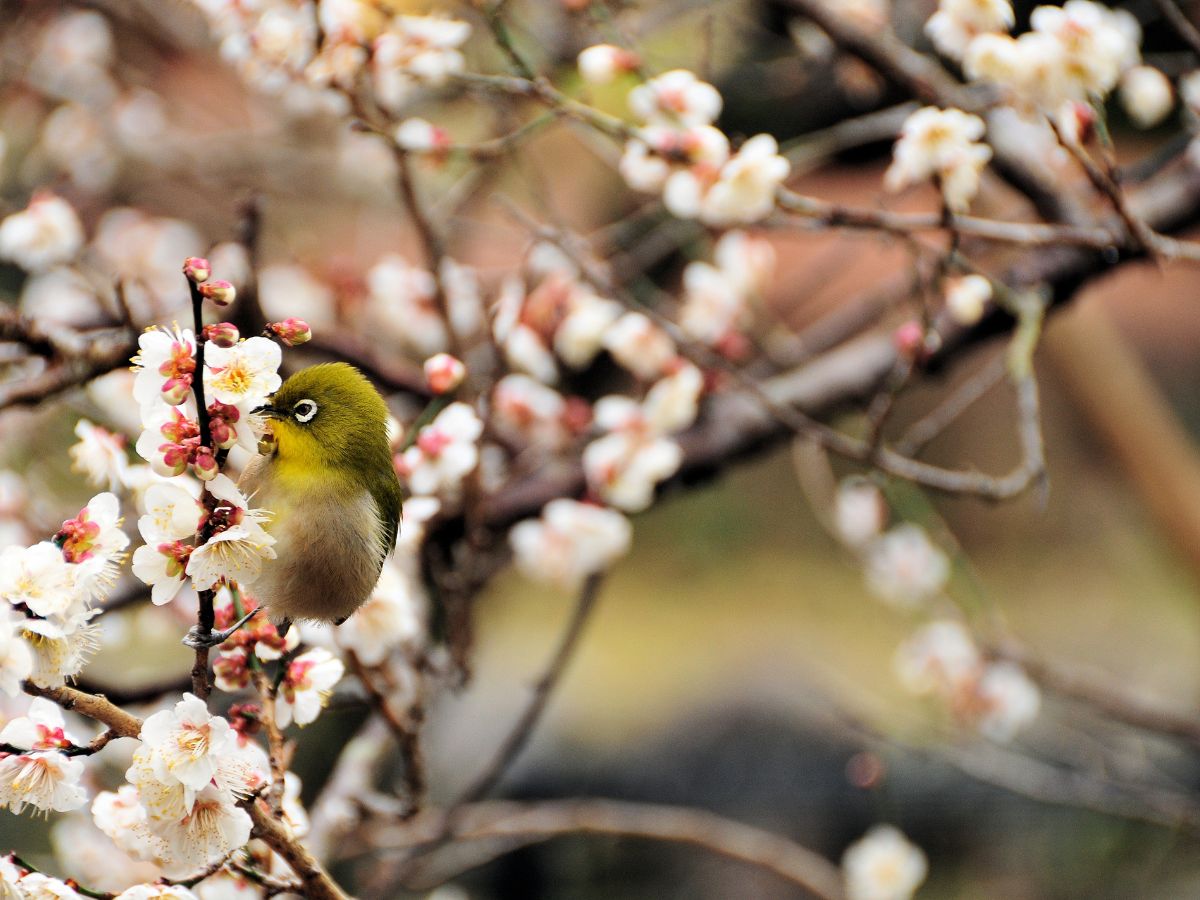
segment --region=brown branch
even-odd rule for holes
[[[520,846],[570,834],[610,835],[685,844],[768,871],[814,896],[831,900],[844,897],[840,871],[833,863],[788,838],[701,809],[601,799],[574,799],[528,803],[488,802],[465,807],[453,831],[454,846],[445,852],[459,851],[458,841],[506,841],[499,850],[492,849],[460,866],[441,880]],[[380,846],[388,846],[389,833],[380,829],[376,836]],[[431,830],[439,830],[443,824],[431,818]]]
[[[253,668],[253,681],[260,698],[262,713],[262,722],[268,736],[268,756],[272,777],[272,781],[267,794],[271,808],[277,812],[281,809],[285,785],[284,778],[287,768],[284,737],[276,721],[276,690],[271,679],[256,661]],[[286,666],[286,657],[282,664]]]
[[[44,687],[27,680],[21,683],[23,689],[28,695],[49,699],[64,709],[78,713],[107,725],[111,734],[103,743],[115,737],[139,737],[143,721],[121,709],[102,696],[89,694],[70,687]]]
[[[257,798],[252,798],[242,804],[250,815],[253,825],[253,833],[284,859],[300,879],[304,887],[304,896],[310,900],[348,900],[347,896],[300,841],[292,835],[287,826],[273,814],[265,802]]]

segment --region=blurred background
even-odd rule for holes
[[[1200,783],[1194,748],[1126,731],[1074,703],[1051,695],[1011,758],[993,756],[934,703],[906,694],[893,674],[893,657],[913,620],[871,598],[857,561],[829,535],[797,475],[806,463],[784,442],[696,483],[670,486],[654,509],[635,518],[635,548],[604,583],[597,612],[531,744],[502,784],[502,795],[521,798],[591,795],[696,805],[791,836],[834,860],[874,822],[893,822],[929,855],[931,876],[920,897],[1200,897],[1196,831],[1055,801],[1059,783],[1078,771],[1155,784],[1194,799]],[[186,291],[177,274],[181,257],[245,239],[248,204],[258,211],[253,252],[259,300],[268,319],[299,314],[331,341],[297,362],[371,340],[380,359],[420,364],[370,290],[366,273],[387,253],[419,259],[418,241],[398,197],[396,159],[379,138],[350,128],[326,99],[286,87],[249,84],[220,53],[198,8],[181,0],[72,3],[6,1],[0,4],[0,213],[22,209],[34,189],[49,188],[76,206],[90,238],[88,278],[125,277],[138,326],[185,315]],[[1043,394],[1049,488],[1000,506],[897,488],[907,509],[957,545],[952,589],[1042,655],[1116,682],[1166,708],[1192,713],[1200,702],[1200,550],[1195,545],[1200,324],[1195,268],[1136,263],[1093,282],[1050,321],[1036,360]],[[418,187],[447,223],[453,258],[473,267],[487,298],[529,249],[529,235],[507,215],[500,197],[587,235],[605,229],[614,253],[629,253],[656,284],[675,291],[684,263],[704,252],[704,239],[679,240],[662,212],[644,214],[613,168],[618,150],[577,129],[553,126],[480,175],[461,159],[419,162]],[[773,133],[785,147],[837,121],[905,99],[859,62],[802,47],[787,3],[729,1],[621,5],[610,8],[654,72],[685,65],[721,89],[727,108],[718,124],[729,134]],[[569,613],[573,598],[505,571],[473,604],[475,642],[469,683],[435,698],[424,734],[435,798],[448,798],[467,783],[518,714]],[[455,881],[472,898],[788,897],[796,892],[767,876],[697,851],[609,838],[570,837],[513,853]],[[118,370],[84,391],[0,414],[0,465],[23,477],[27,498],[16,517],[31,537],[52,531],[92,494],[66,454],[80,416],[122,431]],[[779,259],[762,311],[778,330],[800,330],[908,265],[905,247],[874,235],[765,232]],[[105,641],[86,678],[119,694],[186,674],[191,657],[178,643],[188,613],[136,604],[104,619]],[[548,74],[619,116],[626,91],[575,84],[574,55],[604,35],[604,16],[548,0],[508,4],[516,40]],[[993,388],[932,446],[929,459],[1001,472],[1015,463],[1012,392]],[[892,137],[798,164],[797,191],[846,203],[878,205]],[[87,286],[0,266],[0,299],[25,315],[81,327],[112,323],[115,309],[96,304]],[[447,88],[411,108],[467,144],[512,129],[530,110]],[[64,85],[57,79],[76,44],[54,47],[45,36],[60,16],[80,9],[101,17],[113,41],[104,79]],[[904,394],[894,420],[898,434],[1002,348],[984,341]],[[332,752],[362,717],[359,708],[336,708],[300,738],[297,763],[308,797],[318,793]],[[1143,21],[1145,56],[1178,73],[1183,52],[1148,2],[1127,4]],[[1114,106],[1113,126],[1121,159],[1140,160],[1174,140],[1179,121],[1135,134]],[[896,0],[890,14],[898,32],[917,43],[934,3]],[[0,845],[27,844],[42,824],[0,812]],[[492,71],[501,63],[489,41],[472,39],[466,50],[470,70]],[[886,203],[898,209],[933,208],[919,190]],[[393,395],[393,412],[406,421],[419,409],[415,398]],[[355,869],[360,896],[387,896]],[[438,8],[478,23],[477,10],[452,3]],[[1147,440],[1146,420],[1174,423]],[[850,408],[832,412],[834,423],[854,423]]]

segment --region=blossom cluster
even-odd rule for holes
[[[388,12],[383,5],[365,0],[332,0],[246,4],[227,0],[197,0],[220,44],[221,57],[237,65],[244,78],[262,90],[274,93],[292,92],[292,101],[313,103],[313,97],[301,97],[299,88],[306,86],[334,109],[341,108],[336,90],[353,90],[362,79],[368,82],[375,100],[387,111],[399,111],[419,87],[440,85],[465,67],[461,48],[471,34],[470,24],[441,16],[420,16]]]
[[[696,78],[695,74],[683,69],[669,71],[631,89],[628,106],[641,124],[636,136],[628,141],[618,168],[626,183],[637,191],[662,194],[665,205],[673,214],[720,227],[764,219],[774,209],[776,192],[791,170],[773,137],[764,133],[750,138],[733,154],[727,136],[713,125],[722,108],[722,99],[715,87]]]
[[[97,614],[93,604],[103,599],[111,589],[129,541],[121,527],[122,521],[116,496],[107,492],[94,496],[75,518],[65,521],[53,539],[28,546],[12,545],[0,552],[0,672],[0,689],[14,697],[25,678],[44,686],[55,686],[79,672],[96,647],[95,628],[89,621]]]
[[[913,694],[933,697],[952,713],[955,720],[996,741],[1009,741],[1036,718],[1040,708],[1040,690],[1017,663],[988,660],[966,628],[957,621],[937,619],[919,628],[897,651],[894,665],[901,684]],[[853,477],[843,481],[834,497],[833,524],[837,536],[861,557],[869,589],[887,604],[905,611],[927,610],[946,590],[951,571],[949,558],[919,525],[906,522],[888,528],[889,507],[880,489],[868,479]]]

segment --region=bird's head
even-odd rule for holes
[[[357,369],[345,363],[327,363],[306,368],[289,377],[258,413],[268,419],[277,459],[292,464],[354,470],[380,463],[380,453],[385,460],[388,455],[386,431],[387,407],[377,391]]]

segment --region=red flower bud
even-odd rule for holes
[[[192,379],[189,374],[167,379],[162,388],[161,397],[168,405],[177,406],[185,402],[191,391]]]
[[[187,278],[197,284],[200,284],[207,281],[211,275],[211,265],[207,259],[198,257],[188,257],[183,264],[183,272]]]
[[[212,480],[218,473],[218,464],[210,449],[206,447],[199,447],[196,451],[192,461],[193,473],[200,479],[204,481]]]
[[[198,289],[201,295],[210,300],[218,306],[224,307],[232,303],[236,296],[236,289],[229,281],[217,280],[203,283],[199,285]]]
[[[222,322],[204,326],[203,333],[205,339],[222,348],[230,348],[238,342],[240,335],[236,326],[228,322]]]
[[[289,318],[280,322],[267,324],[267,331],[275,336],[284,344],[290,347],[305,343],[312,338],[312,331],[307,322],[298,318]]]

